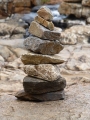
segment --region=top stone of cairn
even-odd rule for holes
[[[50,9],[45,6],[44,6],[40,8],[37,12],[39,16],[46,20],[51,21],[53,18],[53,16],[50,10]]]

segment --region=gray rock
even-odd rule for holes
[[[24,72],[30,76],[42,79],[49,81],[53,81],[57,80],[60,76],[60,72],[58,67],[54,65],[50,64],[41,64],[37,65],[25,65],[24,70]]]
[[[52,92],[44,94],[36,95],[32,95],[27,93],[23,90],[19,91],[18,93],[16,93],[15,97],[16,97],[21,100],[32,101],[50,101],[63,100],[65,98],[65,94],[64,91]]]
[[[58,54],[63,48],[63,47],[60,43],[59,41],[55,41],[43,40],[36,37],[31,36],[31,37],[26,38],[25,42],[24,43],[24,44],[26,48],[27,49],[36,53],[38,53],[46,55],[51,55]]]
[[[59,28],[55,28],[53,29],[55,30],[51,31],[42,26],[38,23],[34,21],[33,21],[30,26],[29,28],[29,32],[33,35],[35,35],[35,36],[43,39],[52,40],[59,40],[60,36],[62,30]]]
[[[64,62],[65,62],[65,58],[64,60],[61,56],[57,55],[50,55],[52,56],[46,55],[37,54],[31,53],[27,53],[29,54],[25,54],[21,56],[21,58],[22,62],[26,65],[29,64],[35,64],[33,65],[40,64],[60,64]]]
[[[50,81],[46,81],[41,79],[39,79],[32,77],[27,76],[27,77],[24,78],[23,82],[23,86],[26,93],[35,94],[40,94],[52,92],[63,90],[66,86],[66,80],[65,79],[61,77],[55,81],[51,81],[50,83]]]

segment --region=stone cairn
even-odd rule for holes
[[[63,0],[63,2],[61,2],[59,9],[60,14],[71,15],[71,14],[76,16],[78,18],[82,17],[89,18],[90,16],[90,0]]]
[[[36,16],[34,21],[31,24],[29,30],[32,35],[25,40],[24,44],[27,50],[28,48],[29,52],[30,53],[22,55],[21,59],[25,66],[24,67],[24,72],[28,75],[24,78],[23,83],[24,90],[18,92],[16,95],[17,98],[23,100],[43,101],[61,100],[64,99],[65,95],[64,93],[64,89],[66,85],[66,80],[62,77],[61,77],[59,69],[57,65],[58,64],[60,64],[64,62],[64,60],[60,58],[60,57],[58,54],[63,48],[59,41],[60,37],[60,33],[61,29],[59,28],[55,28],[52,22],[51,21],[53,18],[51,11],[47,7],[43,6],[37,12],[38,16]]]

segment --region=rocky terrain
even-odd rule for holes
[[[73,22],[69,19],[66,20],[72,22],[65,22],[65,21],[62,23],[60,15],[56,20],[56,17],[53,11],[53,23],[57,22],[59,19],[58,26],[62,26],[62,25],[66,28],[62,28],[60,32],[60,37],[59,41],[64,47],[64,49],[58,54],[60,58],[65,59],[65,61],[63,64],[59,64],[58,67],[59,67],[61,76],[65,78],[67,83],[67,85],[65,89],[65,100],[48,102],[35,102],[19,101],[15,96],[15,95],[18,91],[23,89],[23,80],[26,75],[23,71],[24,66],[21,60],[21,56],[22,54],[26,54],[29,52],[26,48],[23,43],[27,37],[31,37],[28,31],[29,26],[34,17],[31,19],[27,19],[26,15],[30,18],[32,13],[30,14],[16,14],[11,16],[10,18],[0,19],[0,73],[0,118],[3,120],[31,120],[29,119],[38,120],[90,120],[90,113],[89,115],[90,107],[90,75],[90,43],[89,45],[90,39],[90,27],[89,23],[88,26],[85,21],[81,19],[76,20]],[[67,19],[66,15],[61,17]],[[37,10],[35,7],[32,11]],[[35,12],[34,15],[36,14]]]

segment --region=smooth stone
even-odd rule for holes
[[[58,40],[54,41],[44,40],[41,39],[36,37],[31,36],[27,38],[26,39],[24,42],[24,44],[25,48],[35,53],[39,53],[45,55],[52,55],[57,54],[64,48],[63,45],[62,46]]]
[[[44,6],[42,6],[37,12],[38,15],[46,20],[47,20],[51,21],[53,18],[53,17],[52,13],[48,7]]]
[[[65,79],[61,77],[54,81],[47,81],[40,79],[32,77],[26,76],[23,81],[23,86],[26,93],[35,94],[40,94],[52,92],[63,90],[66,86],[66,80]]]
[[[56,55],[50,55],[52,56],[48,55],[44,55],[31,53],[27,53],[29,54],[24,54],[21,56],[21,60],[25,65],[30,64],[35,64],[33,65],[42,64],[60,64],[66,61],[62,58],[60,57],[62,56]]]
[[[58,67],[54,65],[50,64],[40,64],[38,65],[25,65],[24,67],[24,71],[27,75],[28,73],[28,76],[30,76],[42,79],[49,81],[53,81],[58,79],[60,76],[60,71]]]
[[[63,31],[59,28],[57,28],[55,27],[53,31],[51,31],[47,29],[35,21],[34,21],[32,22],[31,23],[31,24],[29,28],[29,32],[33,35],[35,35],[35,36],[43,39],[52,40],[59,40],[60,39],[61,31]]]
[[[53,29],[54,31],[54,24],[53,23],[48,21],[44,19],[39,16],[36,16],[34,20],[43,26],[52,31]]]
[[[27,94],[24,90],[20,90],[22,91],[17,92],[15,96],[16,97],[20,100],[31,101],[50,101],[63,100],[65,98],[65,94],[64,91],[51,92],[49,93],[37,95],[32,95],[28,93]]]

